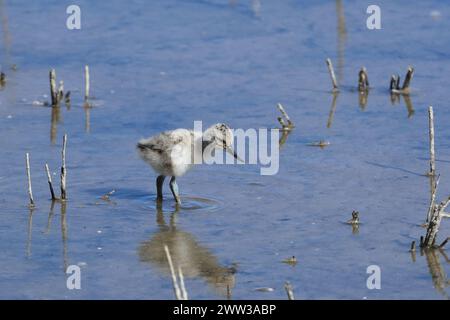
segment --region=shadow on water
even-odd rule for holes
[[[391,169],[396,170],[409,174],[417,176],[424,176],[424,174],[415,172],[402,168],[389,165],[385,165],[369,161],[366,161],[364,162],[370,165],[379,167],[385,169]]]
[[[162,206],[158,204],[157,209],[156,221],[159,228],[157,232],[153,234],[149,240],[142,242],[138,249],[139,258],[143,262],[149,263],[157,268],[167,276],[169,282],[170,280],[170,269],[164,249],[164,245],[167,245],[171,254],[175,270],[182,268],[185,278],[201,278],[211,285],[219,295],[230,299],[232,294],[232,290],[235,284],[235,275],[236,269],[233,267],[226,267],[221,265],[216,257],[205,247],[198,243],[194,236],[187,232],[180,230],[176,225],[176,220],[180,207],[170,212],[169,224],[166,221]]]

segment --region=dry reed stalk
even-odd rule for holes
[[[282,127],[282,130],[286,130],[288,131],[295,127],[294,123],[291,120],[289,116],[282,105],[280,104],[282,103],[278,103],[277,106],[283,117],[277,117],[278,120]]]
[[[332,91],[335,92],[339,90],[335,74],[333,66],[331,61],[328,57],[326,60],[326,62],[331,79],[333,88]]]
[[[29,157],[29,153],[26,153],[26,169],[28,181],[28,193],[30,202],[30,206],[33,207],[35,205],[33,196],[31,180],[30,165]]]
[[[66,168],[66,151],[67,139],[67,135],[66,133],[63,137],[63,141],[62,152],[61,151],[62,157],[61,176],[61,187],[60,185],[61,191],[61,200],[65,200],[67,199],[66,188],[66,177],[67,173]]]
[[[431,176],[435,176],[435,150],[434,129],[434,118],[433,107],[429,106],[428,112],[429,118],[429,130],[430,150],[430,170],[428,174]]]
[[[50,83],[51,101],[52,106],[57,106],[58,104],[58,95],[56,87],[56,73],[55,69],[52,69],[49,74]]]
[[[295,300],[294,296],[293,289],[292,285],[287,281],[286,281],[284,286],[289,300]]]
[[[90,78],[89,67],[87,64],[85,67],[85,100],[87,101],[89,99],[90,91]]]
[[[367,71],[365,67],[362,67],[360,71],[359,71],[358,90],[361,92],[367,92],[369,88],[369,83],[368,78]]]
[[[45,167],[47,175],[48,182],[52,200],[56,200],[56,195],[55,197],[54,189],[52,184],[52,180],[48,164],[45,164]]]

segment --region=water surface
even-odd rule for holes
[[[448,299],[448,258],[439,252],[411,259],[409,244],[420,237],[429,202],[429,179],[423,175],[428,169],[428,105],[434,105],[438,171],[441,175],[438,199],[443,199],[450,191],[450,119],[448,86],[450,71],[450,5],[440,2],[377,1],[382,10],[382,30],[367,30],[365,1],[235,1],[219,0],[192,1],[178,0],[132,1],[78,1],[82,10],[82,30],[70,31],[65,28],[66,4],[55,0],[35,1],[1,1],[2,39],[0,61],[8,82],[0,91],[0,299],[174,299],[171,280],[161,246],[167,242],[177,263],[185,272],[186,286],[191,299],[285,299],[284,281],[291,281],[297,299]],[[279,174],[261,177],[258,166],[201,166],[178,180],[184,203],[178,210],[166,189],[168,201],[159,209],[155,203],[155,176],[135,152],[135,141],[170,128],[192,128],[194,120],[202,120],[205,125],[224,121],[234,128],[274,128],[277,124],[277,103],[281,101],[296,125],[281,149]],[[67,132],[68,200],[64,205],[50,202],[44,166],[48,162],[57,186],[62,135]],[[53,67],[72,95],[71,107],[58,110],[35,104],[48,100],[48,71]],[[390,74],[404,75],[409,64],[416,68],[411,97],[392,104],[388,89]],[[356,89],[359,68],[366,66],[372,88],[365,104],[360,102]],[[81,265],[82,290],[67,290],[65,267],[75,264]],[[24,153],[31,155],[33,189],[36,205],[33,211],[28,208]],[[83,68],[86,63],[91,69],[93,108],[83,108]],[[334,100],[324,59],[332,58],[343,91]],[[374,263],[382,269],[382,290],[368,290],[366,268]],[[362,225],[356,230],[345,224],[354,209],[359,211]],[[449,221],[443,221],[439,239],[449,235]],[[331,144],[324,149],[308,145],[323,139]],[[295,255],[298,261],[294,267],[281,261]],[[101,199],[102,195],[116,189],[109,202]],[[274,291],[254,290],[266,287]]]

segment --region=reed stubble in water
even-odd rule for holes
[[[400,88],[400,76],[398,75],[393,75],[391,76],[390,85],[390,89],[391,93],[406,95],[410,94],[410,87],[411,81],[413,77],[414,72],[414,68],[410,66],[409,65],[402,88],[401,86]]]
[[[85,67],[85,74],[84,72],[85,78],[85,100],[86,102],[89,98],[90,92],[90,78],[89,67],[87,64]]]
[[[369,88],[369,84],[367,71],[365,67],[362,67],[358,75],[359,79],[358,80],[358,89],[360,93],[367,93],[367,92]]]
[[[58,93],[56,87],[56,73],[55,69],[51,69],[50,73],[49,74],[50,85],[51,101],[52,106],[57,106],[58,104]]]
[[[339,90],[335,74],[333,66],[331,61],[328,57],[326,60],[326,62],[331,79],[333,88],[333,92],[339,91]]]
[[[61,80],[59,84],[57,95],[57,99],[59,105],[60,101],[64,98],[64,82]]]
[[[0,86],[4,86],[6,83],[6,74],[3,72],[1,72],[0,75]]]
[[[450,196],[439,204],[432,203],[432,207],[431,216],[429,221],[425,238],[421,238],[421,247],[435,247],[435,245],[441,222],[443,217],[450,217],[450,214],[446,213],[445,210],[450,203]],[[437,247],[443,248],[449,239],[447,238],[442,244]]]
[[[28,181],[28,194],[29,196],[30,206],[34,206],[35,205],[33,196],[31,180],[30,164],[29,157],[29,153],[26,153],[26,169]]]
[[[61,200],[65,200],[67,199],[66,188],[66,173],[67,175],[66,166],[66,149],[67,139],[67,135],[66,133],[63,137],[62,156],[61,176],[61,187],[60,185],[61,191]]]
[[[291,120],[289,116],[282,105],[280,104],[282,103],[278,103],[277,106],[278,110],[279,110],[283,117],[279,117],[277,118],[279,122],[282,127],[282,130],[290,130],[295,127],[294,123]]]
[[[56,200],[56,195],[55,197],[54,189],[52,184],[52,180],[48,164],[45,164],[45,166],[48,182],[49,187],[51,195],[51,198],[52,200]]]
[[[288,300],[295,300],[294,294],[293,292],[293,288],[291,284],[289,283],[291,282],[286,281],[284,286],[288,297]]]
[[[69,108],[71,100],[70,99],[71,91],[67,91],[65,95],[65,102],[66,106],[68,106]]]
[[[435,203],[436,195],[439,183],[439,176],[436,177],[435,156],[434,131],[434,117],[433,108],[431,105],[428,110],[429,118],[429,128],[430,150],[430,170],[428,174],[432,179],[431,190],[431,199],[426,221],[427,230],[425,237],[421,237],[420,242],[420,246],[423,248],[433,248],[437,246],[435,245],[441,222],[444,217],[448,218],[450,215],[444,211],[450,203],[450,196],[438,204]],[[448,237],[442,244],[436,247],[442,248],[447,243]]]
[[[433,107],[429,106],[428,110],[429,120],[429,131],[430,151],[430,170],[428,174],[431,176],[435,176],[435,153],[434,132],[434,118]]]
[[[409,69],[408,70],[402,87],[402,91],[405,93],[409,93],[410,87],[410,83],[412,79],[414,71],[414,70],[411,66],[407,68]]]

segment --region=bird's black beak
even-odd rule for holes
[[[236,154],[238,153],[229,146],[228,146],[225,148],[228,153],[232,155],[233,155],[233,157],[241,162],[245,162]]]

